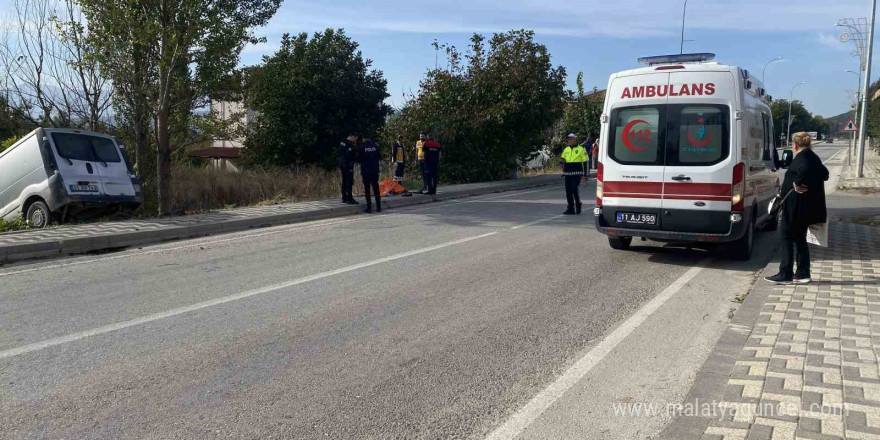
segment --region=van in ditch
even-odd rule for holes
[[[595,215],[597,229],[607,235],[612,249],[628,249],[634,236],[664,242],[726,243],[737,258],[748,259],[752,251],[756,229],[763,225],[771,229],[776,227],[776,219],[768,216],[768,207],[780,187],[776,169],[781,165],[773,141],[773,119],[762,82],[743,68],[712,62],[715,54],[682,54],[638,59],[645,67],[616,73],[610,76],[602,115]]]
[[[17,217],[23,217],[31,227],[46,227],[56,220],[62,222],[71,217],[89,211],[106,212],[136,209],[143,200],[140,186],[121,147],[114,137],[98,133],[71,129],[54,129],[38,128],[22,138],[10,147],[0,153],[0,218],[10,221]]]

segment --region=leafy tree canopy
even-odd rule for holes
[[[441,172],[444,179],[455,181],[491,180],[508,177],[519,161],[526,160],[546,144],[548,133],[562,113],[566,72],[563,67],[553,67],[547,47],[535,42],[533,31],[518,30],[494,35],[488,42],[479,34],[472,35],[470,48],[464,57],[453,47],[442,46],[446,51],[448,68],[429,71],[417,94],[388,125],[385,138],[394,138],[399,134],[415,141],[420,131],[429,130],[443,146]]]
[[[323,33],[315,33],[311,39],[304,33],[294,36],[284,35],[279,52],[264,58],[263,65],[246,70],[245,81],[246,104],[260,114],[252,127],[245,146],[246,157],[253,162],[283,166],[316,163],[330,169],[334,164],[336,146],[352,131],[371,136],[382,126],[391,109],[382,102],[389,96],[386,91],[387,83],[381,71],[371,69],[371,60],[363,58],[357,44],[341,30],[326,29]]]

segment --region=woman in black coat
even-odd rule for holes
[[[785,200],[780,215],[781,260],[779,274],[765,278],[769,282],[806,284],[811,282],[809,249],[806,238],[808,227],[814,224],[827,222],[827,213],[824,186],[824,182],[829,179],[829,172],[818,155],[810,149],[811,139],[806,132],[794,133],[792,146],[795,157],[787,171],[781,188],[784,195],[792,191]],[[797,252],[797,272],[794,272],[795,255],[793,251],[794,246]]]

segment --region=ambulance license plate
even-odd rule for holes
[[[656,225],[657,221],[656,214],[635,213],[617,212],[617,224],[643,225]]]

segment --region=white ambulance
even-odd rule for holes
[[[773,141],[773,120],[763,85],[745,69],[713,62],[714,54],[683,54],[638,59],[645,67],[616,73],[610,76],[602,117],[595,214],[597,229],[608,236],[612,249],[628,249],[634,236],[664,242],[684,242],[727,243],[736,258],[748,259],[751,254],[756,229],[764,224],[769,229],[776,228],[776,219],[768,216],[768,206],[778,190],[779,180],[776,171],[781,165]]]

